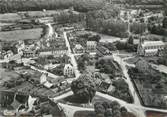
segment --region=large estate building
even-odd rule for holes
[[[144,41],[143,38],[141,38],[138,46],[137,53],[142,56],[156,56],[156,55],[160,56],[159,52],[160,54],[161,52],[164,48],[165,47],[165,43],[161,41]]]

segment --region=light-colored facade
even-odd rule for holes
[[[92,52],[96,51],[97,43],[96,41],[87,41],[87,50],[91,52]]]
[[[64,73],[63,71],[64,75],[64,76],[69,77],[74,77],[74,70],[71,64],[66,64],[64,68]]]
[[[83,53],[84,51],[84,49],[81,44],[76,44],[74,48],[74,52],[77,53]]]
[[[58,57],[62,55],[67,54],[67,50],[69,49],[65,48],[61,48],[63,49],[59,48],[61,49],[56,48],[58,49],[47,49],[39,50],[38,53],[39,51],[39,56],[44,56],[55,55],[53,56]]]
[[[159,51],[162,51],[164,49],[165,45],[165,43],[161,41],[145,41],[141,39],[140,40],[137,51],[138,55],[145,56],[154,56],[158,55]]]

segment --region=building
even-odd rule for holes
[[[66,47],[62,47],[58,48],[59,47],[55,48],[50,48],[42,49],[38,50],[39,56],[47,56],[52,55],[56,57],[58,57],[62,55],[67,54],[67,52],[68,48]]]
[[[14,54],[11,50],[8,50],[4,56],[4,59],[8,59],[12,57]]]
[[[23,57],[26,58],[31,58],[36,56],[36,54],[37,56],[36,51],[30,50],[27,50],[23,51]]]
[[[139,43],[137,51],[138,55],[143,56],[154,56],[158,55],[159,51],[162,51],[164,49],[165,45],[165,43],[161,41],[144,41],[144,38],[141,38]]]
[[[107,48],[101,45],[98,45],[97,48],[97,55],[103,57],[101,56],[112,55],[112,52]]]
[[[71,64],[65,64],[64,71],[63,70],[64,76],[69,77],[74,77],[74,70]]]
[[[87,45],[86,43],[87,47],[87,50],[90,52],[95,52],[96,51],[97,43],[96,41],[87,41]]]
[[[42,74],[40,78],[40,84],[41,84],[47,88],[50,88],[54,85],[48,81],[47,80],[47,76],[49,75],[45,74]]]
[[[24,41],[21,40],[17,42],[19,43],[16,45],[17,49],[17,53],[20,53],[18,54],[23,53],[21,52],[25,49],[25,45]]]
[[[76,44],[74,48],[74,52],[77,53],[83,53],[85,51],[81,44]]]

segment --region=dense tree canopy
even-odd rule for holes
[[[74,7],[75,10],[84,12],[87,11],[92,10],[96,10],[100,8],[104,5],[105,2],[102,0],[11,0],[1,0],[0,5],[0,12],[3,13],[7,12],[24,11],[28,11],[33,10],[33,11],[46,9],[50,10],[61,9],[66,9],[70,7]]]
[[[135,34],[141,34],[145,32],[146,30],[146,26],[147,28],[146,24],[142,23],[133,23],[132,25],[131,23],[130,30],[131,32]]]
[[[91,30],[97,31],[103,33],[115,36],[124,37],[128,36],[127,35],[127,24],[120,20],[115,20],[115,19],[119,14],[120,10],[112,5],[105,5],[102,9],[94,11],[92,11],[88,12],[86,17],[87,27]]]
[[[167,18],[166,16],[163,20],[163,28],[167,28]]]
[[[132,113],[128,112],[126,108],[125,107],[121,107],[119,103],[116,101],[111,101],[113,102],[108,103],[110,102],[96,102],[94,105],[95,112],[97,117],[134,117],[136,116]]]
[[[87,100],[87,102],[91,102],[91,101],[95,95],[96,91],[96,87],[95,84],[92,79],[90,75],[86,74],[82,74],[78,79],[72,82],[71,87],[71,88],[74,93],[74,95],[75,95],[81,99],[82,100]]]

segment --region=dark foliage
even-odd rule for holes
[[[82,75],[76,80],[72,82],[71,87],[72,91],[73,91],[75,96],[80,98],[80,100],[87,100],[87,102],[91,102],[91,101],[95,95],[96,91],[96,87],[91,77],[91,76],[88,75],[88,74],[84,74]]]

